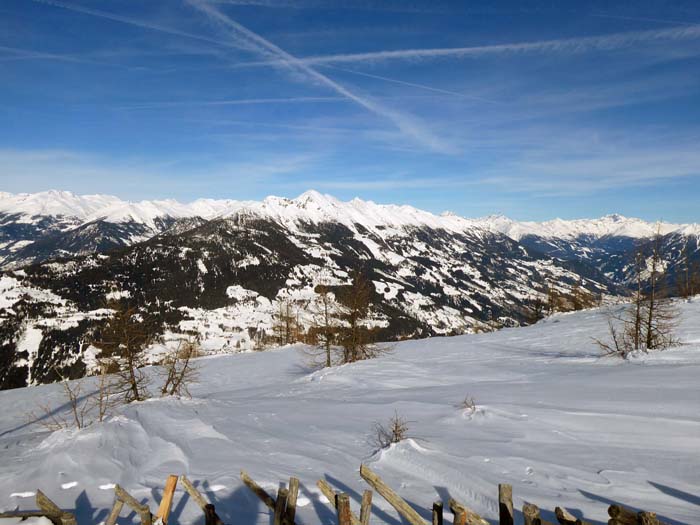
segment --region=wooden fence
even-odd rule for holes
[[[212,504],[197,490],[187,477],[171,475],[166,481],[162,499],[156,513],[152,514],[148,505],[141,503],[120,486],[116,484],[114,503],[104,525],[114,525],[125,505],[137,513],[142,525],[167,525],[178,480],[192,500],[201,508],[204,516],[204,525],[224,525]],[[244,470],[240,472],[241,481],[271,510],[273,525],[296,525],[296,511],[299,488],[299,479],[291,477],[287,486],[280,485],[276,495],[271,495],[253,480]],[[428,522],[366,465],[360,465],[360,476],[411,525],[443,525],[443,514],[444,502],[434,502],[432,508],[432,523]],[[349,495],[337,492],[322,478],[316,484],[336,512],[338,525],[370,525],[373,490],[365,490],[362,496],[359,516],[351,510]],[[61,509],[42,492],[37,489],[36,498],[38,511],[19,511],[0,513],[0,518],[27,518],[41,516],[47,517],[55,525],[77,525],[75,515]],[[611,505],[608,509],[609,518],[608,525],[668,525],[658,519],[654,512],[635,512],[621,505]],[[490,525],[488,521],[461,503],[452,498],[446,503],[452,514],[452,525]],[[498,488],[499,514],[498,525],[515,525],[512,498],[512,485],[500,484]],[[540,517],[540,510],[535,504],[525,503],[522,509],[522,525],[554,525]],[[591,525],[589,521],[574,516],[563,507],[555,507],[554,512],[559,525]]]

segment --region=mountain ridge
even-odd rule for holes
[[[68,191],[51,190],[43,192],[14,194],[0,191],[0,214],[22,214],[30,217],[57,216],[80,219],[83,223],[101,220],[108,222],[139,222],[153,228],[155,217],[181,218],[198,217],[206,219],[230,216],[244,209],[275,215],[279,218],[290,218],[282,210],[299,217],[299,210],[306,210],[308,219],[319,219],[319,211],[325,219],[349,215],[358,223],[362,213],[375,224],[410,225],[422,224],[449,229],[482,228],[503,233],[516,240],[528,235],[544,237],[571,238],[578,235],[591,235],[599,237],[612,235],[639,238],[652,236],[659,226],[663,235],[680,230],[686,234],[700,234],[700,223],[681,224],[649,221],[617,214],[610,214],[598,218],[564,219],[556,218],[545,221],[519,221],[500,215],[470,218],[449,212],[437,214],[408,205],[378,204],[373,201],[356,198],[349,201],[342,201],[330,195],[313,190],[308,190],[295,198],[269,196],[260,201],[202,198],[186,203],[171,199],[130,201],[106,194],[80,195]]]

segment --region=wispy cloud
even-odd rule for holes
[[[347,63],[369,63],[396,60],[417,60],[447,58],[463,58],[510,54],[539,53],[557,53],[576,54],[594,51],[606,51],[633,47],[639,44],[668,41],[688,41],[700,39],[700,23],[665,29],[617,33],[595,36],[478,46],[446,48],[426,48],[380,51],[303,57],[296,59],[306,65],[313,65]],[[240,64],[236,67],[252,67],[270,64],[270,61],[257,61]]]
[[[510,155],[496,162],[494,166],[475,175],[478,182],[494,185],[510,193],[529,193],[541,196],[579,196],[595,194],[614,189],[642,187],[684,179],[700,177],[700,153],[697,149],[695,137],[663,136],[657,133],[656,140],[651,143],[647,140],[630,140],[594,132],[588,136],[582,133],[560,131],[544,130],[538,135],[537,131],[530,129],[522,132],[523,140],[532,140],[525,153]],[[548,140],[536,140],[545,132]],[[517,137],[512,136],[504,140],[517,141]]]
[[[249,159],[220,159],[213,162],[186,160],[170,158],[166,162],[139,157],[114,157],[69,150],[47,149],[0,149],[0,171],[4,174],[2,191],[18,192],[39,191],[56,188],[57,181],[61,181],[59,189],[67,189],[78,193],[105,192],[132,199],[172,197],[190,199],[207,195],[201,191],[208,186],[221,188],[222,184],[233,187],[239,194],[248,193],[266,194],[272,181],[307,172],[319,159],[315,154],[297,153],[283,155],[267,154],[256,160],[256,155],[251,154]]]
[[[177,107],[202,106],[228,106],[251,105],[284,104],[311,103],[336,102],[347,100],[343,97],[334,96],[322,97],[288,97],[266,98],[241,99],[219,100],[200,100],[178,101],[167,101],[128,105],[118,107],[117,109],[151,109]]]
[[[367,97],[356,94],[340,84],[319,72],[271,42],[232,19],[206,0],[186,0],[190,5],[209,16],[209,18],[228,30],[228,34],[235,43],[264,57],[273,58],[279,63],[293,72],[302,73],[311,81],[316,84],[327,87],[373,113],[390,121],[405,134],[424,146],[441,153],[456,153],[455,147],[436,136],[421,123],[417,119],[381,105]]]

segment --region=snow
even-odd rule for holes
[[[261,201],[242,201],[226,199],[199,199],[189,203],[181,203],[173,199],[133,202],[106,195],[76,195],[70,192],[53,190],[32,194],[0,193],[0,213],[21,214],[30,222],[37,216],[61,216],[77,218],[83,224],[98,220],[117,223],[135,222],[158,231],[157,219],[196,217],[211,219],[218,217],[230,217],[243,213],[271,218],[293,229],[301,223],[339,222],[357,233],[357,224],[372,232],[377,233],[412,227],[430,227],[456,232],[470,231],[480,235],[490,232],[502,233],[516,240],[526,235],[535,235],[546,238],[572,239],[584,235],[599,237],[610,236],[624,236],[638,238],[653,236],[658,226],[663,234],[677,231],[685,234],[700,235],[700,226],[696,224],[684,225],[665,223],[652,223],[615,214],[596,219],[563,220],[559,219],[543,222],[520,222],[498,215],[475,219],[467,219],[448,212],[437,215],[405,205],[382,205],[356,198],[348,202],[341,201],[329,195],[310,190],[293,199],[271,196]],[[376,247],[368,244],[373,251]]]
[[[270,351],[208,357],[198,360],[202,382],[192,387],[193,399],[154,399],[125,407],[109,421],[83,429],[50,433],[26,422],[38,402],[62,405],[60,384],[0,392],[0,465],[0,508],[33,508],[33,502],[18,495],[40,488],[64,508],[77,508],[78,522],[94,522],[112,504],[112,486],[117,482],[154,509],[167,474],[184,474],[201,486],[225,522],[269,523],[269,513],[241,483],[237,474],[243,468],[271,492],[292,474],[301,479],[299,518],[304,524],[331,523],[334,514],[314,485],[320,477],[352,496],[354,507],[366,486],[357,473],[364,461],[427,517],[432,501],[451,495],[493,521],[497,516],[497,483],[512,483],[516,508],[526,501],[537,503],[551,522],[554,505],[566,505],[598,525],[607,522],[606,509],[612,501],[655,511],[669,524],[698,523],[700,512],[696,496],[700,491],[700,417],[698,413],[700,361],[700,297],[680,305],[683,318],[677,334],[687,344],[661,353],[637,356],[629,362],[601,357],[591,338],[605,336],[606,315],[597,310],[555,315],[533,326],[483,334],[396,343],[393,353],[374,360],[324,370],[310,370],[302,345]],[[373,424],[390,418],[396,411],[408,420],[410,439],[378,453],[368,442]],[[186,525],[201,522],[201,511],[178,490],[172,520]],[[372,523],[396,525],[399,521],[390,506],[376,494]],[[467,396],[474,397],[478,408],[473,414],[456,406]],[[78,491],[59,488],[75,482],[79,483]]]
[[[527,235],[532,235],[545,238],[572,239],[582,236],[591,236],[597,238],[611,236],[619,236],[635,238],[646,238],[655,235],[658,231],[663,235],[676,231],[697,232],[697,225],[683,225],[667,223],[654,223],[635,218],[628,218],[615,213],[596,219],[587,219],[569,220],[555,219],[543,222],[518,222],[500,215],[495,215],[476,220],[477,223],[491,231],[505,234],[514,240],[518,240]]]

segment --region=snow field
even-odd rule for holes
[[[314,484],[323,477],[337,490],[349,493],[356,511],[365,483],[359,478],[359,464],[365,461],[428,520],[432,501],[453,496],[493,522],[497,517],[497,483],[512,483],[516,508],[528,500],[543,508],[543,517],[553,522],[552,509],[559,504],[599,525],[607,522],[606,507],[613,502],[655,511],[669,524],[694,524],[700,521],[700,415],[697,409],[700,398],[700,298],[681,305],[683,317],[678,334],[686,345],[661,353],[636,357],[628,362],[601,357],[590,337],[605,335],[605,313],[595,310],[556,315],[536,325],[484,334],[397,343],[393,353],[370,361],[315,371],[308,367],[301,345],[265,352],[206,357],[199,360],[201,382],[192,388],[193,399],[155,399],[130,405],[106,423],[81,430],[49,433],[27,421],[39,400],[63,410],[59,384],[0,392],[0,509],[33,508],[32,492],[40,488],[62,506],[77,510],[79,523],[103,522],[114,497],[111,488],[117,482],[155,509],[167,474],[187,474],[211,500],[226,523],[269,523],[269,512],[238,480],[242,468],[271,492],[293,475],[301,479],[299,519],[302,524],[334,523],[334,513]],[[408,420],[410,439],[383,451],[374,451],[369,442],[374,422],[385,421],[396,412]],[[171,518],[175,524],[201,522],[201,511],[178,488]],[[401,521],[385,500],[375,494],[372,523],[398,525]],[[457,407],[466,395],[478,403],[474,414]],[[138,520],[125,512],[119,524]]]

